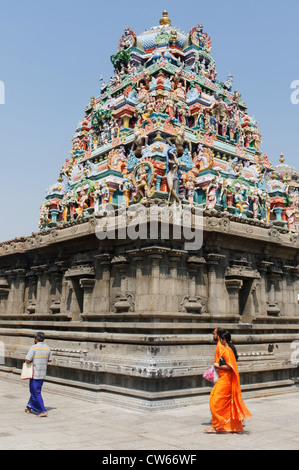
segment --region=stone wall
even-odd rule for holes
[[[220,326],[230,330],[240,355],[239,366],[243,390],[258,393],[295,386],[298,368],[291,360],[293,343],[299,339],[298,272],[298,241],[295,234],[263,222],[253,224],[250,220],[206,210],[203,222],[203,247],[195,251],[186,250],[184,239],[100,240],[95,235],[97,218],[92,217],[87,221],[55,228],[0,245],[0,339],[5,345],[5,363],[1,369],[15,374],[19,373],[24,356],[31,345],[35,331],[43,330],[53,353],[54,360],[48,371],[48,379],[70,387],[78,393],[90,392],[103,399],[127,406],[141,406],[148,409],[194,403],[207,395],[211,388],[202,376],[205,370],[212,365],[215,346],[212,337],[213,328]]]

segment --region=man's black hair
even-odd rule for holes
[[[36,332],[35,338],[36,338],[38,342],[43,342],[45,337],[44,333],[42,332],[38,332],[37,334]]]

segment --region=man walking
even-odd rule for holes
[[[35,343],[30,349],[26,357],[26,362],[28,363],[33,362],[33,379],[30,380],[30,398],[25,411],[28,414],[33,410],[38,413],[38,417],[46,417],[47,413],[44,404],[41,394],[43,383],[46,376],[47,368],[47,364],[52,361],[52,354],[50,348],[44,342],[44,333],[40,332],[35,335],[34,342]]]

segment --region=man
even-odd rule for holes
[[[26,362],[28,363],[33,362],[33,371],[34,369],[33,377],[30,381],[30,393],[31,395],[29,401],[25,410],[26,413],[30,414],[31,410],[37,411],[39,417],[46,417],[47,413],[44,404],[41,394],[41,391],[46,374],[47,370],[47,364],[52,361],[52,354],[50,348],[44,342],[44,333],[40,332],[35,335],[34,342],[35,343],[30,349],[26,357]]]
[[[219,339],[219,333],[224,330],[220,328],[216,328],[213,332],[213,338],[215,342],[217,342],[216,348],[215,352],[214,363],[219,364],[219,360],[222,354],[221,351],[223,348],[223,347]]]

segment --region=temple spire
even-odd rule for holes
[[[171,21],[168,16],[168,13],[165,9],[163,13],[162,12],[163,17],[160,20],[160,25],[167,25],[171,24]]]

